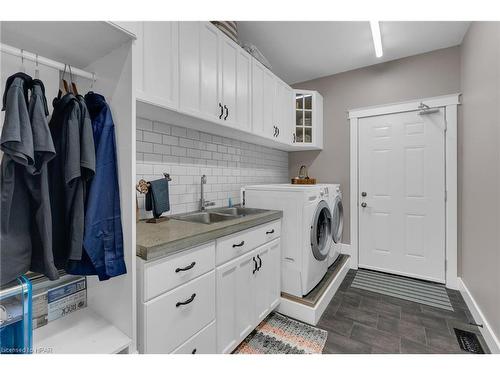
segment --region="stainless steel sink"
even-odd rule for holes
[[[184,215],[174,216],[171,218],[178,220],[198,223],[209,224],[235,219],[237,217],[233,215],[226,215],[213,212],[199,212],[197,213],[188,214]]]
[[[227,208],[219,208],[210,210],[210,212],[227,215],[232,215],[238,217],[246,216],[249,215],[262,213],[266,211],[267,210],[261,209],[252,208],[240,207],[229,207]]]

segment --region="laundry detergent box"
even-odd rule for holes
[[[53,321],[86,307],[87,305],[87,289],[85,276],[76,278],[71,277],[61,282],[55,284],[57,285],[51,285],[50,282],[45,282],[38,287],[33,298],[33,329],[39,328]]]

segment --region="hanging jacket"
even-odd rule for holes
[[[43,85],[40,80],[32,80],[30,76],[23,73],[18,73],[8,78],[3,98],[3,108],[6,112],[0,143],[0,148],[4,153],[1,164],[0,179],[1,198],[0,203],[1,220],[0,265],[0,284],[6,284],[30,270],[44,274],[51,280],[58,279],[58,274],[52,255],[51,220],[48,187],[47,163],[54,157],[55,153],[46,118],[48,114]],[[28,90],[32,90],[31,96],[28,100]]]
[[[126,266],[124,261],[119,189],[117,169],[117,163],[114,125],[110,109],[103,96],[95,93],[90,92],[84,97],[92,122],[93,134],[96,153],[96,173],[89,185],[85,217],[84,249],[81,261],[71,263],[67,270],[69,273],[81,275],[97,275],[101,281],[126,273]]]

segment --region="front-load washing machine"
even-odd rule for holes
[[[281,210],[283,213],[281,239],[282,269],[282,291],[298,297],[302,297],[307,294],[321,281],[327,270],[333,242],[331,227],[333,218],[331,210],[332,204],[331,195],[335,190],[335,185],[314,185],[271,184],[273,185],[257,185],[247,186],[242,189],[242,201],[246,207]]]

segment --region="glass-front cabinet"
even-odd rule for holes
[[[303,90],[294,90],[295,96],[295,124],[293,138],[294,145],[299,146],[303,146],[307,149],[317,149],[323,147],[323,101],[322,97],[317,91]]]

